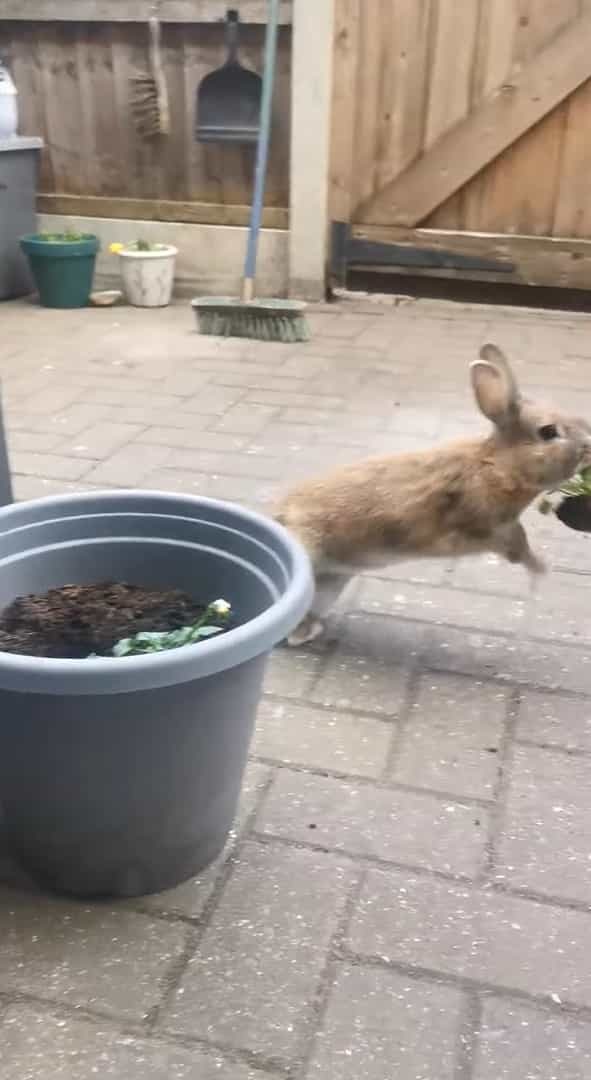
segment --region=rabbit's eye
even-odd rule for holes
[[[541,439],[545,441],[551,441],[559,437],[558,430],[554,424],[548,424],[542,426],[538,429],[538,433]]]

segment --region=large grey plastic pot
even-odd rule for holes
[[[113,659],[66,660],[42,659],[0,653],[0,798],[9,848],[18,862],[44,887],[78,896],[124,896],[145,894],[173,886],[203,869],[221,851],[235,815],[267,654],[297,623],[309,604],[313,585],[306,553],[278,524],[232,504],[165,494],[120,491],[47,498],[0,509],[0,609],[19,596],[66,584],[114,580],[159,587],[179,587],[205,602],[221,597],[230,600],[239,624],[227,633],[195,645],[155,655]]]

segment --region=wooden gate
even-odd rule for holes
[[[333,276],[341,282],[351,266],[404,268],[406,272],[591,288],[591,0],[336,0],[330,211],[333,228]]]

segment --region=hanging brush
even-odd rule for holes
[[[161,55],[159,19],[155,13],[149,20],[150,48],[150,71],[137,74],[130,79],[131,89],[130,104],[138,134],[145,139],[151,139],[170,134],[170,120],[168,92]]]

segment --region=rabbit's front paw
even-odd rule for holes
[[[307,615],[288,638],[288,645],[292,647],[298,647],[311,642],[315,640],[323,634],[324,630],[324,624],[315,615]]]

